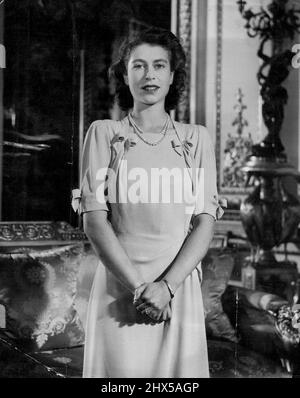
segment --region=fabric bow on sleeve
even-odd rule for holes
[[[216,201],[217,199],[218,206],[216,210],[216,219],[218,220],[223,216],[224,212],[223,208],[227,208],[227,200],[228,199],[219,197],[220,198],[215,197]]]
[[[77,188],[72,190],[72,200],[71,205],[75,213],[76,213],[80,214],[80,210],[81,194],[81,190]]]

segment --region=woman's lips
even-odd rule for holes
[[[146,86],[142,87],[143,90],[147,92],[154,92],[158,90],[160,88],[157,86]]]

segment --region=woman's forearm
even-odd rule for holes
[[[176,290],[185,279],[194,269],[204,257],[206,254],[214,234],[214,219],[209,214],[202,214],[197,217],[193,229],[190,234],[186,239],[175,259],[173,261],[168,271],[165,276],[165,278],[170,284],[174,291]]]
[[[98,256],[103,263],[115,277],[133,293],[136,288],[144,282],[138,271],[132,264],[127,254],[121,245],[110,224],[107,219],[107,211],[95,211],[84,213],[83,220],[84,231],[89,239]]]

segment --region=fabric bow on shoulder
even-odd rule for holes
[[[112,139],[110,144],[111,150],[111,159],[110,163],[108,167],[108,180],[109,178],[110,171],[114,171],[116,173],[120,166],[121,162],[125,155],[129,150],[130,148],[135,146],[137,142],[136,136],[127,136],[122,133],[116,133]],[[72,194],[71,205],[74,211],[80,214],[80,204],[82,196],[82,191],[78,188],[72,190]],[[112,186],[111,189],[115,189]]]

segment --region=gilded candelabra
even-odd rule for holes
[[[290,175],[300,182],[300,174],[289,164],[280,137],[280,133],[284,117],[284,108],[288,99],[288,94],[286,88],[282,86],[290,71],[292,59],[295,54],[288,47],[288,40],[292,41],[296,33],[300,31],[300,11],[288,5],[288,0],[273,0],[264,8],[260,6],[258,12],[246,7],[247,1],[241,0],[237,2],[241,15],[246,21],[245,27],[249,36],[261,38],[257,54],[262,61],[257,74],[262,102],[262,116],[268,131],[267,135],[261,142],[252,146],[252,152],[242,169],[247,175],[247,181],[255,181],[254,191],[242,202],[240,211],[242,223],[248,238],[257,254],[253,260],[258,282],[265,290],[269,290],[277,284],[279,290],[284,291],[281,285],[283,276],[290,275],[289,283],[295,287],[295,279],[297,275],[297,265],[288,261],[280,262],[275,259],[272,248],[291,241],[295,236],[300,220],[300,203],[297,197],[289,193],[284,186],[283,178]]]

